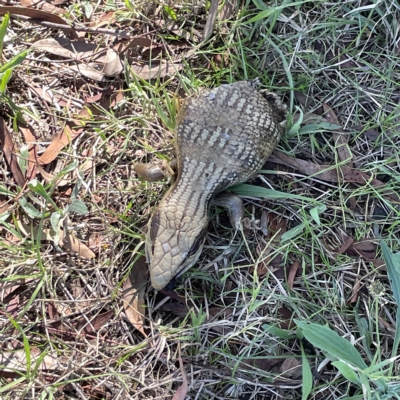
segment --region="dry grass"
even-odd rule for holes
[[[178,360],[181,354],[189,384],[188,399],[300,399],[307,379],[300,369],[307,359],[313,376],[310,399],[393,398],[376,389],[369,375],[370,390],[344,379],[322,350],[302,338],[294,320],[326,324],[352,343],[369,366],[391,358],[397,311],[378,239],[383,236],[395,253],[398,249],[399,136],[398,37],[399,3],[384,0],[374,5],[363,1],[334,2],[284,2],[274,7],[255,0],[241,3],[227,21],[218,21],[211,37],[201,45],[201,38],[208,12],[202,2],[173,4],[166,8],[163,2],[74,3],[61,6],[69,12],[62,18],[77,23],[106,20],[105,28],[118,28],[136,37],[152,39],[151,46],[134,45],[123,53],[124,71],[116,77],[97,82],[71,71],[69,60],[33,50],[13,72],[7,92],[32,127],[39,156],[69,120],[75,118],[88,98],[94,105],[84,131],[36,174],[54,205],[32,188],[17,189],[6,159],[0,160],[0,300],[0,337],[3,365],[8,357],[16,363],[0,374],[1,399],[144,399],[171,398],[182,381]],[[246,195],[246,214],[252,222],[243,234],[231,230],[226,213],[213,208],[206,245],[198,263],[176,282],[174,293],[155,293],[150,287],[145,295],[147,339],[132,326],[123,311],[123,282],[142,253],[147,219],[168,183],[144,183],[132,171],[133,163],[174,158],[171,140],[179,98],[225,82],[258,77],[268,87],[282,95],[290,110],[287,132],[277,149],[292,158],[330,167],[330,180],[320,178],[310,166],[296,168],[272,159],[252,184],[284,193],[272,199]],[[6,59],[39,39],[63,35],[60,31],[12,18],[4,53]],[[51,227],[51,214],[62,214],[64,227],[95,253],[92,259],[55,244],[45,231]],[[182,70],[159,79],[139,79],[136,63],[156,59],[182,63]],[[88,42],[115,49],[118,41],[113,35],[90,33],[85,36]],[[67,96],[67,104],[43,99],[40,94],[44,87]],[[110,106],[93,96],[120,90],[124,94]],[[345,167],[370,174],[364,184],[345,176]],[[14,115],[6,98],[2,100],[2,115],[11,129]],[[65,212],[73,197],[84,203],[89,212]],[[396,360],[390,374],[381,373],[394,388],[400,371]],[[26,142],[20,130],[12,135],[21,154]],[[35,207],[42,215],[34,215],[20,199]],[[105,18],[107,12],[115,12],[112,21]],[[49,182],[47,173],[57,177]]]

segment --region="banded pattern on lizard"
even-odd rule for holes
[[[284,120],[285,107],[275,95],[267,91],[263,93],[257,91],[258,79],[223,85],[191,98],[186,101],[180,113],[176,134],[177,178],[163,198],[150,219],[146,241],[146,255],[149,266],[152,285],[156,289],[161,289],[167,285],[174,276],[193,265],[202,250],[207,230],[210,203],[218,193],[229,187],[245,181],[255,175],[262,167],[278,142],[283,132],[283,127],[279,124]]]

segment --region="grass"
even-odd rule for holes
[[[203,44],[200,37],[209,8],[180,2],[166,8],[164,2],[119,2],[95,6],[91,19],[96,21],[108,11],[116,12],[110,27],[118,26],[135,36],[153,39],[152,52],[160,51],[162,60],[183,60],[183,68],[174,75],[154,80],[139,78],[132,64],[154,57],[141,46],[132,48],[121,75],[99,83],[70,72],[65,63],[46,53],[29,52],[22,64],[13,67],[6,94],[12,103],[2,103],[1,114],[10,126],[18,124],[11,112],[16,109],[32,124],[37,142],[45,149],[64,124],[79,112],[84,100],[112,86],[123,91],[123,99],[110,107],[97,105],[83,133],[38,172],[37,183],[21,191],[14,183],[8,164],[1,159],[0,209],[4,201],[11,205],[0,217],[0,333],[3,353],[23,364],[0,373],[0,397],[6,399],[153,399],[171,397],[183,380],[178,361],[181,355],[190,387],[187,396],[193,399],[386,399],[399,397],[398,337],[398,200],[387,193],[399,193],[398,31],[399,3],[395,1],[366,4],[358,2],[297,1],[265,2],[251,0],[237,3],[237,10],[224,22],[217,20],[213,35]],[[240,234],[231,229],[225,212],[213,209],[205,248],[197,264],[178,280],[173,298],[148,288],[145,295],[147,339],[130,324],[123,310],[123,282],[142,253],[147,220],[169,183],[146,183],[134,176],[133,163],[174,159],[173,133],[180,100],[207,87],[258,76],[265,86],[282,96],[290,111],[287,130],[277,149],[287,155],[316,165],[339,178],[350,162],[340,159],[334,136],[338,127],[321,110],[325,102],[338,118],[354,168],[371,175],[362,185],[355,180],[322,180],[314,170],[303,170],[269,161],[258,179],[235,189],[244,197],[249,226]],[[39,38],[56,36],[55,31],[26,22],[28,29],[11,17],[10,28],[21,33],[3,45],[3,61],[11,60]],[[95,258],[85,258],[59,245],[57,233],[65,228],[94,252]],[[33,94],[31,86],[62,92],[73,100],[67,105],[56,105]],[[65,5],[67,21],[84,22],[89,10],[76,3]],[[13,132],[23,171],[27,168],[22,131]],[[87,41],[110,46],[114,44],[110,35],[86,34]],[[58,361],[44,368],[40,358],[51,357]],[[265,198],[266,189],[273,189],[276,195]]]

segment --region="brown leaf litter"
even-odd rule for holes
[[[2,151],[4,152],[5,158],[9,166],[12,173],[14,179],[18,186],[22,188],[25,186],[26,180],[23,174],[18,162],[18,158],[15,145],[12,137],[9,131],[3,118],[0,116],[0,143]]]
[[[86,259],[90,259],[95,258],[94,252],[80,240],[70,232],[65,232],[62,230],[58,231],[59,239],[57,244],[62,248],[67,251],[73,252],[78,254],[82,257]],[[39,229],[39,227],[31,226],[20,223],[19,227],[22,233],[27,237],[31,237],[37,240],[49,241],[53,242],[56,235],[55,231],[51,229]]]
[[[149,277],[149,272],[145,257],[140,257],[133,265],[130,275],[125,280],[123,287],[123,305],[127,318],[138,331],[142,333],[143,336],[148,337],[144,329],[145,325],[145,295]]]

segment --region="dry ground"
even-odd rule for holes
[[[162,2],[135,0],[120,2],[63,1],[37,4],[28,0],[10,4],[11,19],[3,43],[0,90],[1,107],[0,212],[0,399],[167,399],[175,395],[177,399],[399,399],[397,349],[396,320],[398,293],[399,206],[400,171],[399,102],[400,7],[397,1],[300,1],[264,2],[257,0],[215,2]],[[204,88],[257,76],[270,89],[281,95],[288,107],[287,133],[257,179],[234,190],[245,198],[246,215],[253,223],[243,232],[234,232],[224,211],[213,208],[206,245],[198,263],[175,283],[173,290],[156,293],[148,286],[134,298],[129,295],[147,279],[142,259],[146,222],[169,182],[145,183],[131,169],[135,162],[171,160],[174,156],[172,140],[179,100]],[[20,51],[31,48],[23,62],[7,65]]]

